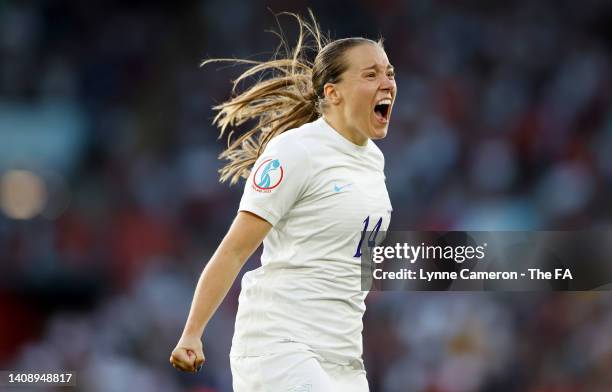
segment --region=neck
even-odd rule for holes
[[[368,138],[359,132],[355,130],[351,130],[347,125],[345,121],[338,116],[332,113],[324,113],[323,116],[325,121],[337,132],[346,139],[355,144],[359,146],[364,146],[368,143]]]

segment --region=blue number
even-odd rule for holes
[[[382,217],[380,217],[368,237],[368,247],[373,248],[375,245],[375,240],[378,233],[382,224]],[[365,235],[368,230],[369,222],[369,215],[364,221],[364,225],[360,240],[357,247],[354,257],[361,257],[362,253],[361,248]]]

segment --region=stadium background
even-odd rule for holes
[[[197,276],[234,216],[242,188],[217,184],[218,156],[223,146],[211,124],[211,105],[228,97],[231,80],[241,68],[197,67],[202,58],[228,56],[267,58],[278,41],[264,30],[276,27],[270,10],[304,12],[311,6],[324,29],[337,38],[353,35],[384,36],[390,60],[396,66],[399,91],[388,138],[378,144],[386,155],[387,182],[394,208],[392,229],[538,230],[609,229],[612,216],[612,8],[606,0],[562,1],[279,1],[218,0],[197,2],[83,1],[0,1],[0,368],[78,370],[81,391],[231,391],[228,355],[239,288],[236,283],[207,329],[204,341],[207,363],[199,375],[179,374],[168,363],[168,356],[181,331]],[[609,391],[612,387],[612,297],[607,293],[388,293],[371,293],[365,320],[365,358],[372,391],[469,392],[552,392]],[[280,18],[291,39],[294,25],[290,18]],[[257,266],[256,254],[245,269]]]

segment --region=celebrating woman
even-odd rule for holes
[[[301,28],[297,44],[287,58],[276,57],[266,62],[231,60],[252,65],[234,83],[234,91],[240,82],[263,71],[265,76],[245,91],[216,107],[219,112],[214,120],[222,132],[248,122],[256,125],[231,144],[219,157],[230,161],[221,171],[221,181],[235,182],[241,177],[247,178],[237,215],[229,230],[200,276],[184,331],[169,359],[174,367],[184,371],[197,371],[204,361],[202,338],[206,325],[227,293],[244,263],[263,241],[262,266],[243,276],[230,357],[234,390],[238,392],[278,391],[343,391],[360,392],[369,390],[362,359],[362,320],[367,292],[361,286],[361,245],[367,232],[386,230],[390,222],[391,206],[385,183],[383,155],[373,141],[386,136],[397,90],[393,70],[381,42],[358,37],[330,41],[322,36],[315,19],[308,23],[292,13]],[[306,59],[309,48],[317,52],[313,62]]]

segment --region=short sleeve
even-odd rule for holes
[[[309,157],[305,149],[296,138],[286,138],[280,135],[269,142],[263,153],[257,160],[253,167],[245,185],[244,191],[238,210],[251,212],[266,220],[274,226],[290,209],[302,194],[307,185],[310,169]]]

